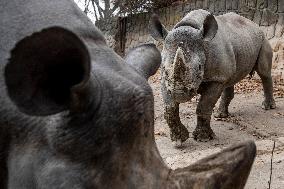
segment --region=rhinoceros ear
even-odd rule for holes
[[[155,14],[153,14],[149,22],[149,26],[148,26],[150,34],[155,40],[160,41],[164,41],[164,40],[166,37],[168,33],[167,29],[164,26],[160,21],[157,15]]]
[[[222,151],[221,152],[203,159],[188,167],[174,170],[170,176],[171,180],[169,184],[173,186],[178,185],[182,188],[182,186],[186,186],[188,188],[211,189],[239,189],[244,188],[254,160],[256,153],[256,147],[253,141],[249,141],[244,143],[233,146]]]
[[[130,65],[136,69],[139,73],[147,79],[151,76],[155,74],[159,67],[161,63],[161,56],[160,52],[156,47],[154,44],[144,44],[134,48],[126,55],[125,59],[126,63]]]
[[[203,26],[201,30],[203,34],[204,39],[205,41],[209,41],[213,39],[214,38],[216,34],[218,29],[218,25],[216,20],[214,16],[212,14],[208,14],[210,15],[207,15],[204,21],[204,22]]]
[[[5,68],[5,80],[9,96],[21,111],[30,115],[48,115],[60,112],[69,108],[71,105],[72,92],[75,87],[82,87],[89,80],[90,66],[90,59],[88,50],[80,39],[75,34],[68,30],[58,27],[50,27],[25,38],[18,42],[15,47],[11,52],[11,56],[8,63]]]

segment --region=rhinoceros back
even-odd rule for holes
[[[232,45],[236,48],[244,48],[244,45],[255,45],[252,47],[256,48],[257,46],[259,49],[265,37],[265,35],[258,25],[250,20],[235,13],[231,12],[223,15],[217,16],[216,19],[218,22],[218,26],[220,30],[220,31],[224,32],[223,38],[231,42]]]
[[[218,24],[218,31],[216,35],[213,40],[208,43],[206,47],[206,55],[207,59],[206,66],[207,66],[206,77],[207,80],[223,82],[227,83],[230,85],[236,83],[239,79],[244,77],[251,72],[254,68],[262,45],[265,39],[265,35],[258,25],[251,21],[235,13],[228,13],[223,15],[217,16],[215,17]],[[215,70],[213,72],[209,70]]]

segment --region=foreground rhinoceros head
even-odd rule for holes
[[[153,137],[151,131],[153,127],[153,98],[151,89],[147,83],[147,78],[156,72],[161,62],[160,53],[153,44],[142,45],[131,51],[127,57],[130,67],[124,61],[105,45],[104,41],[98,41],[93,44],[87,40],[83,40],[70,30],[59,27],[50,27],[26,37],[18,42],[11,52],[11,56],[5,68],[5,79],[9,96],[22,113],[32,116],[48,116],[63,112],[54,123],[50,122],[49,142],[56,151],[69,158],[79,159],[84,158],[91,159],[108,151],[114,146],[121,143],[133,146],[132,141],[142,135],[148,140]]]
[[[211,40],[216,34],[218,27],[217,23],[213,15],[208,13],[207,11],[200,11],[198,15],[194,15],[203,21],[203,26],[191,20],[191,13],[184,17],[180,22],[176,24],[172,30],[168,32],[167,30],[158,19],[157,15],[154,15],[150,21],[149,27],[151,35],[157,40],[164,42],[162,54],[162,79],[165,80],[167,89],[173,98],[178,102],[184,102],[189,100],[196,94],[197,90],[203,79],[205,63],[204,43]]]
[[[241,144],[199,162],[189,167],[172,171],[164,163],[155,144],[154,133],[154,101],[152,91],[147,81],[148,77],[156,72],[161,61],[160,53],[154,45],[148,44],[142,45],[130,51],[124,60],[108,47],[102,35],[78,9],[72,2],[67,0],[55,1],[26,0],[22,2],[8,1],[0,3],[0,16],[5,21],[0,25],[1,33],[0,39],[1,43],[0,53],[1,69],[4,75],[0,77],[1,106],[0,115],[0,188],[19,188],[23,189],[52,188],[68,189],[73,188],[187,188],[242,188],[245,183],[255,156],[255,145],[251,142]],[[10,18],[22,21],[14,25],[8,22]],[[17,10],[21,10],[20,16]]]

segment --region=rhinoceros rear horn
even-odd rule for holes
[[[67,109],[71,106],[71,101],[73,88],[77,86],[82,86],[89,80],[90,68],[90,59],[88,51],[83,42],[75,34],[68,30],[58,27],[51,27],[26,37],[17,43],[15,47],[11,52],[11,56],[5,70],[5,80],[9,96],[21,111],[30,115],[49,115],[60,112]]]

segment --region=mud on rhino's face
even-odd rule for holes
[[[166,89],[171,96],[176,101],[181,103],[190,100],[196,93],[203,79],[205,63],[206,59],[204,49],[204,42],[213,39],[218,29],[217,23],[213,15],[206,13],[203,23],[199,24],[195,23],[191,18],[189,14],[176,24],[172,30],[168,32],[164,26],[163,26],[155,15],[150,22],[149,27],[152,37],[163,42],[164,44],[162,54],[162,81],[164,82]]]

